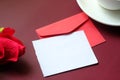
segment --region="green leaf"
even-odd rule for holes
[[[0,31],[1,33],[4,29],[4,27],[0,27]]]

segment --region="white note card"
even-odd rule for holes
[[[75,69],[80,68],[91,65],[98,63],[96,56],[94,54],[84,32],[85,31],[77,31],[75,32],[74,32],[70,34],[57,36],[43,39],[33,41],[32,40],[33,44],[37,58],[41,68],[44,77],[56,74],[67,71]]]

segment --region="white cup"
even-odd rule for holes
[[[98,3],[103,7],[110,10],[120,10],[120,0],[98,0]]]

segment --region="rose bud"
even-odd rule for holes
[[[23,55],[25,52],[25,47],[21,41],[12,35],[15,33],[15,30],[11,28],[7,28],[9,27],[5,28],[1,27],[0,30],[0,64],[4,64],[10,62],[17,62],[19,57]]]

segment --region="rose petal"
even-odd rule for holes
[[[4,49],[2,45],[1,44],[0,42],[0,61],[4,56]]]
[[[18,60],[19,51],[19,47],[17,43],[9,39],[5,38],[0,38],[0,42],[2,42],[2,46],[4,47],[4,59],[6,59],[6,61],[10,61],[14,62]]]
[[[21,45],[19,45],[19,56],[20,56],[24,55],[25,51],[25,46]]]
[[[18,39],[13,36],[11,36],[8,38],[14,41],[23,46],[24,46],[22,42]]]
[[[25,47],[22,42],[13,36],[12,35],[9,39],[13,40],[14,41],[18,44],[19,48],[19,56],[22,56],[25,52]]]
[[[14,34],[15,32],[15,30],[11,28],[3,28],[3,29],[0,33],[0,37],[4,37],[8,38]]]
[[[6,46],[5,49],[5,54],[6,52],[5,56],[7,61],[17,62],[16,61],[18,60],[19,50],[18,45],[17,44],[12,42],[13,41],[9,41],[13,44],[10,46]]]
[[[4,28],[5,29],[1,32],[4,34],[13,35],[15,32],[15,30],[11,28],[8,27]]]
[[[8,39],[10,39],[16,42],[17,44],[18,42],[19,48],[19,56],[22,56],[25,52],[25,47],[22,42],[13,36],[12,36]]]

